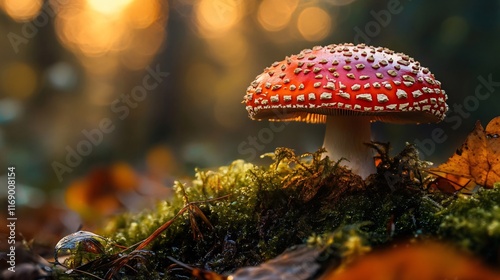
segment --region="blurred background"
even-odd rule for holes
[[[5,186],[8,166],[16,166],[17,231],[27,239],[35,238],[48,244],[83,225],[85,229],[100,223],[100,219],[125,210],[138,211],[169,195],[173,180],[182,180],[194,174],[194,168],[209,168],[227,164],[239,158],[254,162],[261,162],[260,155],[283,145],[301,153],[315,150],[322,145],[324,126],[292,123],[274,132],[267,122],[250,121],[241,102],[247,86],[265,67],[305,48],[334,43],[353,42],[386,47],[412,56],[433,72],[449,95],[450,118],[439,124],[411,125],[373,124],[375,140],[392,142],[394,154],[407,142],[421,143],[422,157],[438,164],[444,162],[464,140],[478,119],[484,126],[500,112],[500,74],[498,51],[500,47],[500,1],[361,0],[84,0],[0,0],[0,181]],[[7,207],[6,188],[2,187],[0,217],[3,221]],[[436,128],[442,129],[446,138],[437,142],[429,140]]]

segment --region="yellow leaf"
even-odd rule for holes
[[[494,183],[500,181],[500,117],[495,117],[487,126],[485,130],[478,120],[474,129],[468,136],[463,144],[448,161],[435,168],[429,169],[429,172],[447,180],[452,184],[457,191],[461,188],[470,187],[472,183],[488,188],[492,188]]]

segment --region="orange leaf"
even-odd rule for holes
[[[493,280],[500,279],[499,272],[483,265],[480,261],[465,253],[445,245],[429,242],[431,243],[421,243],[404,245],[370,253],[356,260],[339,271],[337,270],[325,275],[321,280],[346,280],[353,279],[374,280],[397,279],[472,279]]]
[[[487,126],[485,130],[478,120],[473,131],[469,134],[464,143],[455,153],[448,161],[435,168],[429,169],[430,173],[446,179],[458,190],[456,186],[466,187],[471,185],[467,181],[472,180],[475,184],[483,186],[487,188],[492,188],[494,183],[500,181],[500,117],[495,117]]]

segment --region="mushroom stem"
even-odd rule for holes
[[[373,150],[365,144],[371,141],[371,126],[370,117],[362,116],[349,116],[328,116],[326,123],[326,132],[323,146],[327,151],[326,155],[333,160],[338,160],[345,157],[346,161],[341,162],[342,165],[346,165],[355,173],[359,175],[364,179],[369,175],[375,173],[376,169],[374,163],[373,155]]]

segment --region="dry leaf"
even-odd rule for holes
[[[375,280],[398,279],[467,279],[498,280],[500,276],[499,272],[485,266],[478,260],[473,257],[446,245],[432,243],[422,243],[403,245],[380,251],[376,251],[362,257],[340,270],[335,270],[320,278],[322,280],[348,280],[352,279]]]
[[[484,129],[478,120],[474,129],[467,137],[465,142],[446,163],[442,164],[436,168],[429,169],[430,173],[434,174],[449,181],[450,185],[456,190],[463,188],[469,188],[475,184],[488,188],[492,188],[494,183],[500,181],[500,117],[495,117]],[[442,182],[440,183],[445,185],[444,190],[450,187]]]

